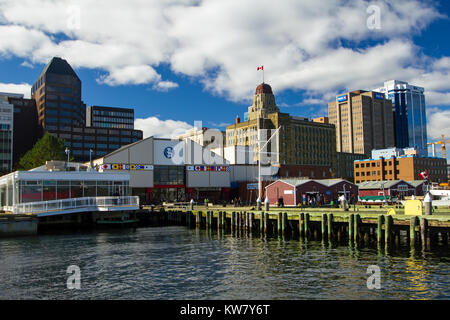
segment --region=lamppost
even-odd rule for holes
[[[70,156],[70,149],[67,147],[66,146],[65,152],[67,155],[67,162],[69,162]]]
[[[90,156],[90,168],[94,167],[93,166],[92,161],[92,154],[93,150],[91,149],[89,150]]]

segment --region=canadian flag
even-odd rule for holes
[[[263,66],[259,67],[257,67],[257,71],[262,70],[263,70]]]
[[[427,172],[425,170],[423,173],[422,171],[419,175],[419,176],[422,180],[429,179],[429,176]]]

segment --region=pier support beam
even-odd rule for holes
[[[328,235],[328,240],[330,240],[331,242],[333,235],[333,221],[334,219],[333,214],[329,213],[327,217]]]
[[[391,243],[392,239],[392,235],[393,219],[392,215],[385,215],[384,220],[385,218],[385,246],[389,246]]]
[[[413,247],[415,246],[416,242],[416,229],[418,225],[418,220],[416,216],[414,216],[410,218],[410,228],[409,232],[410,246]]]
[[[202,213],[201,211],[197,211],[196,214],[196,227],[201,228],[202,217]]]
[[[354,217],[354,242],[356,243],[360,240],[361,236],[361,229],[360,231],[361,223],[361,219],[359,214],[355,214]]]
[[[310,230],[309,232],[309,222],[310,218],[309,213],[305,213],[304,216],[304,230],[305,238],[308,238],[309,234]]]
[[[420,230],[421,236],[422,248],[425,249],[427,248],[428,234],[428,221],[424,218],[420,218]]]
[[[288,219],[287,212],[284,212],[282,216],[282,231],[284,235],[286,235],[289,227],[288,223]]]
[[[327,225],[327,215],[324,213],[323,212],[321,219],[321,236],[322,240],[324,240],[326,235]]]
[[[383,229],[384,217],[383,215],[379,215],[377,221],[377,241],[378,243],[382,243],[383,239]]]
[[[348,226],[348,235],[349,241],[351,241],[353,240],[354,224],[354,215],[353,213],[349,215]]]

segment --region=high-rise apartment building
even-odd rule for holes
[[[22,156],[34,146],[41,134],[41,129],[38,124],[38,120],[35,100],[24,98],[22,94],[8,94],[8,102],[13,105],[14,109],[13,126],[13,167],[19,161]]]
[[[336,128],[336,146],[337,152],[363,154],[370,156],[371,150],[376,149],[381,149],[394,146],[392,106],[391,100],[386,99],[382,93],[359,90],[357,91],[349,92],[336,96],[336,100],[328,104],[328,109],[329,123],[334,124]]]
[[[12,170],[13,160],[13,118],[14,106],[8,102],[8,95],[0,93],[0,172],[9,172]]]
[[[140,140],[143,136],[142,131],[134,129],[134,111],[130,114],[129,109],[106,107],[91,107],[88,119],[90,126],[86,126],[86,107],[81,98],[81,92],[82,86],[81,81],[67,61],[60,58],[54,57],[42,71],[32,88],[32,97],[36,103],[39,126],[45,131],[65,140],[65,144],[69,149],[76,161],[87,161],[96,157],[100,157],[117,149],[124,145]],[[96,110],[105,112],[106,116],[97,118]]]
[[[410,85],[406,82],[397,80],[391,80],[385,82],[383,87],[378,88],[373,90],[382,93],[392,101],[393,109],[395,144],[396,148],[401,148],[412,147],[417,149],[420,156],[428,156],[427,145],[427,132],[426,109],[424,92],[424,88],[416,86]]]

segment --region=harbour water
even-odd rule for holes
[[[239,236],[215,231],[190,229],[179,226],[100,231],[54,233],[28,237],[0,239],[0,299],[248,299],[450,299],[450,254],[448,248],[435,249],[430,252],[423,252],[419,249],[397,249],[387,252],[376,247],[357,248],[346,245],[332,245],[318,241],[288,240],[244,234]],[[381,289],[371,289],[367,288],[367,269],[371,264],[380,267]],[[70,265],[77,265],[80,269],[81,289],[67,289],[67,280],[72,275],[66,272]]]

